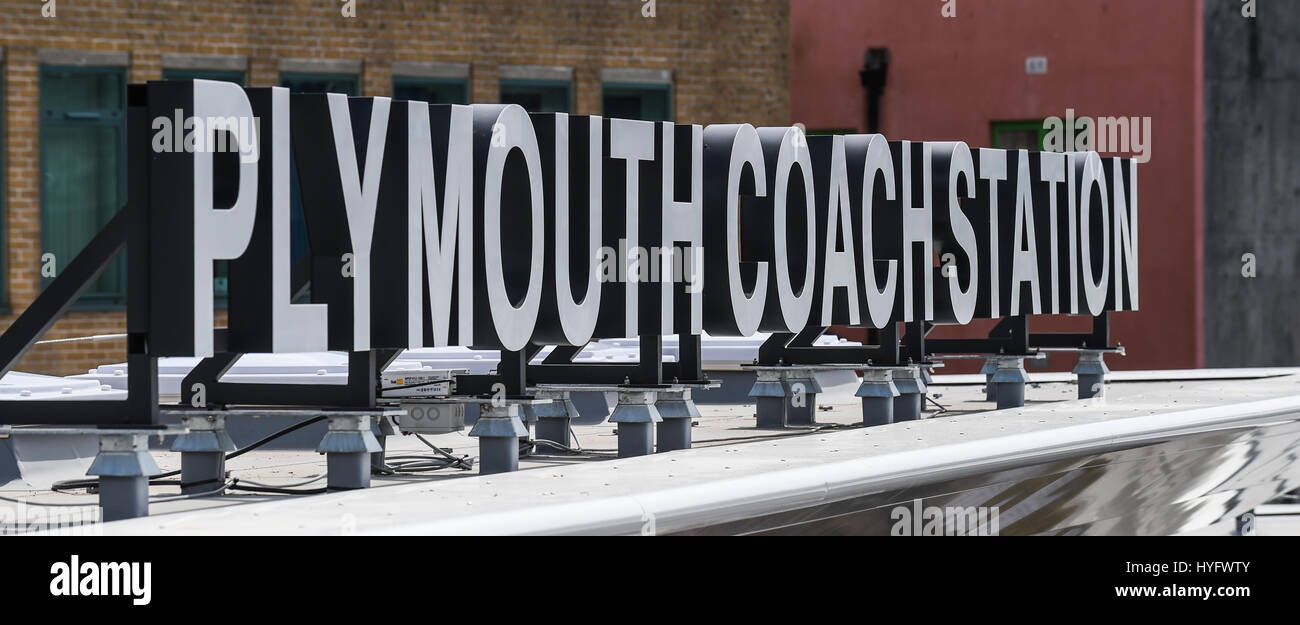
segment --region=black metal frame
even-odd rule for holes
[[[149,222],[147,212],[149,205],[149,127],[143,86],[131,86],[128,90],[127,126],[141,132],[127,132],[128,196],[127,203],[45,289],[0,337],[0,377],[7,373],[68,310],[121,253],[129,250],[127,264],[127,335],[128,397],[124,400],[0,400],[0,424],[11,425],[27,424],[137,427],[158,425],[157,359],[149,353]]]
[[[580,384],[625,385],[640,387],[664,386],[666,381],[679,384],[703,384],[708,382],[702,367],[701,336],[680,333],[678,362],[663,362],[662,334],[642,334],[640,338],[640,357],[638,362],[610,364],[594,363],[579,364],[573,360],[587,346],[556,346],[541,363],[531,364],[532,360],[546,345],[531,344],[521,351],[502,351],[497,375],[475,374],[457,376],[456,395],[490,395],[492,386],[499,382],[505,385],[507,396],[524,397],[528,387],[540,384]]]
[[[358,408],[373,408],[377,404],[379,374],[402,352],[397,349],[382,349],[348,353],[348,383],[341,385],[240,383],[222,382],[221,379],[245,353],[226,351],[226,332],[218,328],[214,343],[216,356],[204,359],[184,378],[181,389],[182,405],[194,407],[223,407],[231,405],[292,405]],[[293,265],[291,281],[294,286],[290,299],[297,299],[307,292],[311,285],[310,275],[311,271],[310,257],[305,257]],[[202,385],[205,400],[202,406],[195,406],[196,385]]]
[[[346,384],[281,384],[224,382],[220,379],[245,354],[228,352],[202,360],[184,379],[182,386],[182,405],[205,408],[223,408],[231,405],[302,406],[349,408],[372,408],[376,406],[379,374],[402,352],[396,349],[382,349],[348,353],[348,376]],[[201,385],[205,400],[199,405],[195,405],[196,385]]]
[[[1092,331],[1084,333],[1031,333],[1027,316],[1003,317],[985,338],[925,338],[938,324],[927,321],[899,322],[905,324],[906,332],[900,337],[897,332],[898,323],[892,323],[876,332],[877,344],[860,346],[814,346],[813,342],[826,331],[828,327],[810,327],[799,333],[775,333],[760,347],[758,365],[854,365],[897,366],[907,364],[929,364],[932,355],[965,354],[1029,355],[1040,349],[1116,350],[1109,343],[1109,312],[1092,317]]]
[[[828,330],[830,326],[816,326],[807,328],[798,333],[774,333],[760,346],[757,364],[765,366],[784,365],[869,365],[890,366],[899,364],[899,343],[896,323],[892,323],[875,332],[877,339],[874,345],[850,346],[813,346],[814,342]]]

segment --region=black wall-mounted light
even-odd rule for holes
[[[866,107],[867,133],[880,133],[879,116],[880,101],[886,82],[890,60],[890,53],[888,48],[870,48],[865,52],[864,66],[859,72],[861,83],[867,93]]]

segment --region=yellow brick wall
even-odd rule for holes
[[[4,229],[9,309],[20,313],[38,294],[40,246],[38,80],[41,49],[130,53],[129,80],[135,82],[161,78],[163,54],[210,54],[247,56],[249,86],[278,85],[280,58],[361,60],[363,95],[388,95],[394,61],[469,63],[471,102],[497,102],[500,65],[543,65],[573,67],[575,114],[601,114],[600,69],[606,67],[669,69],[674,71],[673,100],[675,120],[688,123],[739,122],[768,125],[789,124],[788,63],[789,0],[654,0],[655,17],[643,16],[643,0],[355,0],[356,18],[342,17],[338,0],[55,0],[56,17],[41,17],[42,0],[0,0],[0,45],[3,49],[7,221]],[[19,365],[20,370],[59,374],[75,373],[125,356],[122,340],[38,346]],[[123,332],[123,313],[71,313],[53,328],[47,338]],[[8,327],[15,315],[0,315],[0,331]]]

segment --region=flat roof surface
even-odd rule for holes
[[[416,476],[375,476],[369,490],[313,495],[274,495],[239,493],[153,503],[150,518],[104,525],[104,533],[314,534],[458,531],[502,513],[575,502],[609,500],[628,495],[644,495],[686,487],[726,486],[733,478],[766,479],[783,471],[869,457],[903,470],[922,455],[956,444],[977,441],[999,444],[1018,435],[1051,433],[1075,426],[1098,425],[1098,432],[1122,429],[1124,420],[1290,397],[1300,404],[1300,369],[1269,369],[1221,373],[1189,372],[1185,379],[1167,379],[1166,371],[1157,376],[1116,376],[1102,399],[1076,400],[1074,384],[1060,381],[1031,382],[1026,389],[1027,405],[1021,409],[991,410],[981,388],[957,377],[936,376],[923,420],[860,428],[861,410],[849,387],[837,387],[819,397],[818,428],[777,432],[754,428],[753,405],[703,405],[693,433],[695,449],[637,458],[615,459],[615,424],[573,426],[584,455],[540,454],[522,458],[518,473],[485,476],[452,468]],[[292,485],[325,473],[325,457],[312,451],[257,450],[227,462],[231,477],[274,485]],[[0,487],[0,494],[41,503],[96,503],[96,497],[29,490],[19,481]],[[477,456],[477,443],[464,432],[425,437],[456,455]],[[389,455],[430,452],[415,436],[389,436]],[[179,468],[179,453],[153,452],[163,471]],[[150,489],[155,498],[176,495],[176,486],[157,486]],[[323,487],[323,479],[301,488]],[[1295,527],[1270,521],[1267,527]]]

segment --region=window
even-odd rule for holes
[[[336,74],[320,74],[286,73],[281,75],[281,86],[288,88],[294,93],[338,93],[350,96],[358,96],[360,91],[358,77],[354,75]]]
[[[40,71],[41,265],[53,261],[55,272],[62,270],[121,208],[126,200],[125,135],[125,69],[118,67],[63,67],[43,66]],[[118,308],[125,305],[125,259],[120,255],[85,292],[76,307],[97,309]],[[42,289],[54,278],[42,271]]]
[[[240,71],[191,69],[164,69],[163,80],[183,80],[200,79],[229,82],[241,85],[245,85],[245,73]],[[219,308],[226,308],[228,304],[228,260],[219,260],[214,262],[214,307]]]
[[[393,80],[393,98],[397,100],[422,101],[431,104],[468,104],[468,93],[467,84],[464,79],[450,78],[422,78],[395,76]]]
[[[500,83],[500,103],[505,104],[518,104],[531,113],[570,112],[572,108],[572,91],[570,82],[545,80],[502,79]]]
[[[992,147],[998,149],[1043,151],[1045,143],[1046,131],[1043,121],[1013,121],[1009,122],[992,122]]]
[[[667,84],[648,84],[606,83],[603,87],[603,115],[607,117],[658,122],[672,120],[671,86]]]
[[[307,74],[286,74],[281,75],[281,86],[288,88],[293,93],[337,93],[349,96],[358,96],[360,90],[357,75]],[[290,182],[291,186],[291,257],[295,263],[305,256],[309,250],[296,162],[291,156]]]

